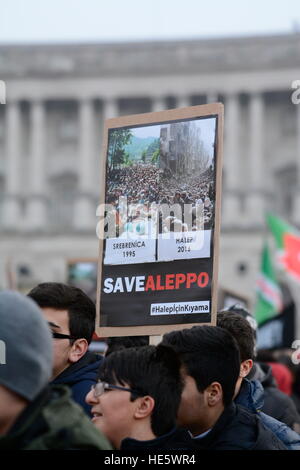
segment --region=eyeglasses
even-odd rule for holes
[[[114,389],[118,390],[127,391],[132,393],[136,395],[142,396],[143,394],[139,391],[124,387],[110,384],[106,383],[107,382],[98,381],[96,384],[91,386],[91,389],[94,393],[95,398],[97,398],[102,395],[103,395],[105,391],[110,390],[114,390]]]
[[[68,335],[55,332],[51,331],[52,335],[53,338],[56,339],[67,339],[74,340],[76,339],[69,335]]]
[[[78,338],[75,338],[70,335],[59,333],[56,332],[51,329],[54,327],[58,327],[57,325],[51,322],[48,322],[48,325],[50,329],[50,331],[52,335],[53,339],[68,339],[74,341]]]

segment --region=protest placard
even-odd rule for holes
[[[105,124],[103,158],[103,191],[97,214],[100,218],[97,230],[100,241],[97,296],[97,333],[101,336],[146,335],[160,335],[168,331],[198,324],[215,324],[217,301],[217,286],[220,216],[223,124],[223,104],[217,103],[160,112],[129,116],[107,120]]]

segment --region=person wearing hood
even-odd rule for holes
[[[285,399],[281,397],[281,393],[278,389],[279,395],[279,400],[277,403],[277,410],[276,414],[279,418],[265,411],[265,404],[266,392],[260,380],[249,380],[249,372],[256,365],[253,361],[254,357],[254,335],[251,325],[247,320],[245,316],[238,313],[235,310],[218,312],[217,317],[217,325],[226,330],[235,338],[239,347],[241,362],[240,367],[240,371],[235,390],[235,403],[248,409],[250,412],[258,414],[261,420],[267,428],[271,429],[274,434],[280,439],[289,450],[300,450],[300,435],[293,430],[293,424],[295,420],[295,413],[291,414],[288,425],[281,419],[283,415],[287,418],[287,414],[284,415],[285,407]],[[283,410],[281,407],[283,403]]]
[[[102,357],[88,351],[95,327],[95,304],[81,289],[60,283],[49,282],[39,284],[29,292],[28,296],[38,304],[51,330],[53,339],[54,360],[51,384],[56,385],[67,385],[71,390],[73,400],[81,406],[91,418],[91,408],[85,401],[85,397],[97,380],[97,375]]]

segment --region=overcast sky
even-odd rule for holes
[[[300,30],[300,0],[252,0],[247,2],[239,0],[217,0],[213,1],[193,0],[110,0],[0,0],[0,43],[65,42],[105,42],[193,38],[284,33]]]

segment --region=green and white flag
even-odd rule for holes
[[[267,242],[263,248],[261,264],[261,271],[257,280],[257,298],[254,312],[258,325],[259,325],[279,314],[283,308],[282,293],[276,278],[276,275],[273,266],[271,256]]]

